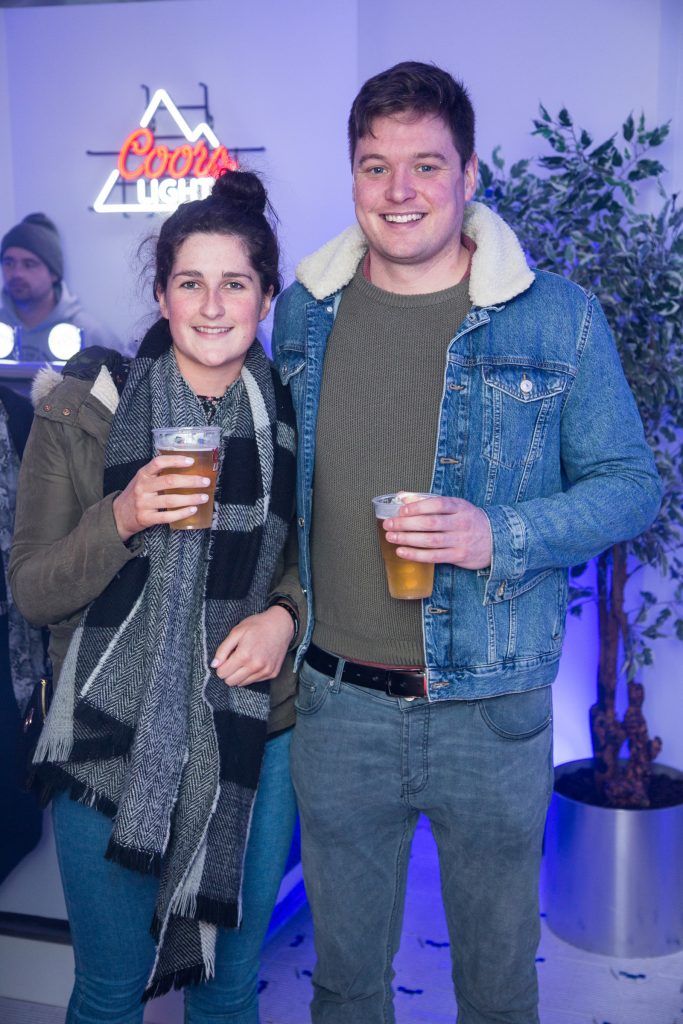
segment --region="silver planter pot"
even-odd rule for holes
[[[683,804],[663,809],[627,810],[596,807],[562,796],[554,792],[547,820],[541,882],[548,926],[563,940],[592,952],[622,957],[653,957],[680,952],[683,947]],[[555,767],[556,778],[593,763],[589,759],[571,762]],[[663,765],[657,765],[658,771],[680,778],[683,773]]]

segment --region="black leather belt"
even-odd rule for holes
[[[382,668],[345,660],[341,680],[355,685],[380,691],[394,697],[424,697],[427,691],[425,672],[418,670],[405,670]],[[311,667],[327,676],[335,677],[340,659],[313,644],[309,645],[305,658]]]

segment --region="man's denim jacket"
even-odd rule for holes
[[[567,567],[588,560],[613,543],[639,534],[651,523],[659,507],[661,490],[653,459],[605,317],[595,297],[560,276],[530,270],[515,235],[503,221],[480,203],[468,205],[462,230],[477,242],[470,275],[471,310],[450,342],[444,377],[431,487],[433,494],[459,496],[483,508],[490,521],[493,545],[492,566],[480,572],[438,564],[432,597],[423,601],[423,626],[429,700],[472,699],[539,687],[555,679],[563,640],[567,597]],[[310,544],[317,415],[326,345],[342,293],[364,255],[366,243],[358,227],[352,227],[299,265],[296,281],[277,302],[272,351],[283,381],[290,383],[299,433],[297,504],[300,574],[308,605],[307,631],[297,656],[300,664],[313,632],[316,599],[311,589]]]

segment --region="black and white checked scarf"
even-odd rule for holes
[[[129,561],[86,611],[74,634],[35,757],[38,779],[52,789],[68,789],[72,797],[99,808],[114,819],[107,857],[130,868],[161,875],[153,928],[158,954],[143,998],[213,976],[217,925],[235,927],[240,923],[242,867],[265,738],[269,703],[268,683],[229,688],[208,668],[216,648],[238,621],[263,609],[293,510],[295,430],[290,399],[257,341],[248,351],[234,401],[221,403],[222,446],[212,530],[172,531],[163,525],[145,530],[143,553]],[[200,401],[182,378],[172,352],[167,322],[163,319],[149,331],[133,363],[112,426],[105,455],[104,493],[122,489],[153,455],[152,428],[202,424],[206,422]]]

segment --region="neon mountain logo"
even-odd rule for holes
[[[158,89],[151,97],[137,127],[126,138],[118,152],[97,153],[89,150],[90,155],[117,157],[116,166],[109,174],[93,205],[96,213],[171,213],[182,202],[203,198],[209,194],[216,178],[225,170],[236,170],[239,166],[237,159],[219,141],[211,126],[204,120],[192,129],[165,89]],[[157,135],[157,126],[161,116],[170,118],[172,134]],[[180,140],[180,144],[172,148],[165,143]],[[204,112],[209,114],[205,87]]]

